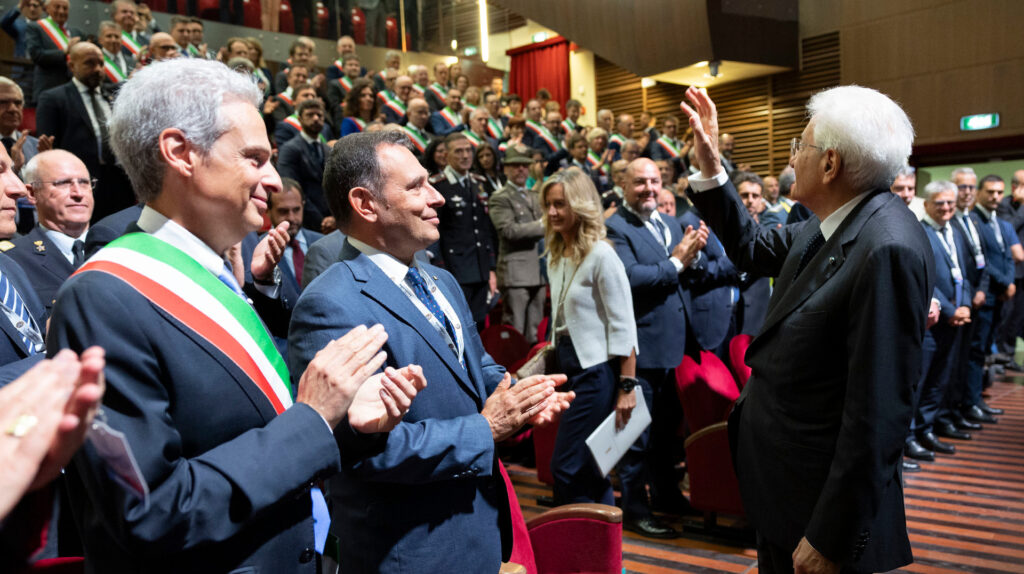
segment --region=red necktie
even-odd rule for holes
[[[292,238],[289,244],[292,249],[292,256],[293,268],[297,284],[302,285],[302,280],[304,261],[304,254],[301,249],[298,241],[296,238]]]

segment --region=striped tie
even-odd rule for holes
[[[28,334],[36,330],[32,319],[28,312],[20,295],[4,273],[0,272],[0,290],[3,294],[2,303],[5,307],[13,311],[19,320],[15,325],[21,335],[21,339],[27,351],[30,356],[37,353],[36,344]]]

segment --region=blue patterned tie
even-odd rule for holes
[[[233,268],[229,262],[225,261],[224,266],[221,272],[218,276],[218,279],[230,288],[234,292],[242,298],[247,300],[247,297],[239,286],[237,281],[233,273]]]
[[[457,341],[456,335],[454,327],[442,310],[436,300],[430,293],[424,280],[416,267],[410,267],[406,277],[418,299],[434,316],[445,328],[453,342]]]
[[[21,324],[15,325],[21,335],[21,338],[29,356],[34,355],[38,352],[35,344],[29,336],[25,334],[27,330],[29,331],[35,329],[32,319],[27,310],[22,299],[15,288],[4,273],[0,272],[0,292],[2,292],[2,304],[9,309],[13,310],[14,314],[19,317]]]

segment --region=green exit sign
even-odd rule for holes
[[[998,113],[988,113],[986,114],[977,114],[962,117],[960,121],[960,129],[963,131],[973,131],[991,129],[999,126],[1000,118]]]

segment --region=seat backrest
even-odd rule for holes
[[[507,325],[493,325],[484,329],[480,335],[482,343],[485,349],[497,363],[509,369],[524,358],[530,351],[530,346],[523,335],[516,331],[514,327]]]
[[[745,334],[738,334],[730,341],[729,348],[729,352],[730,368],[741,390],[745,386],[751,374],[751,369],[745,362],[745,354],[752,340],[751,335]]]
[[[676,371],[677,392],[687,424],[691,433],[726,419],[734,401],[738,398],[739,392],[732,375],[727,368],[713,353],[702,351],[700,357],[701,361],[699,365],[689,356],[685,357]]]
[[[531,541],[529,532],[511,480],[503,464],[499,463],[498,466],[508,493],[513,534],[513,549],[509,561],[524,566],[528,574],[537,574],[537,569],[534,552]]]
[[[564,573],[575,572],[598,573],[622,573],[622,529],[621,518],[618,522],[601,520],[594,516],[580,515],[544,520],[542,524],[535,525],[536,520],[531,520],[529,527],[538,573]],[[574,506],[598,507],[603,505],[571,505],[554,509],[544,514],[556,513]],[[612,512],[620,510],[614,507],[603,507]]]

